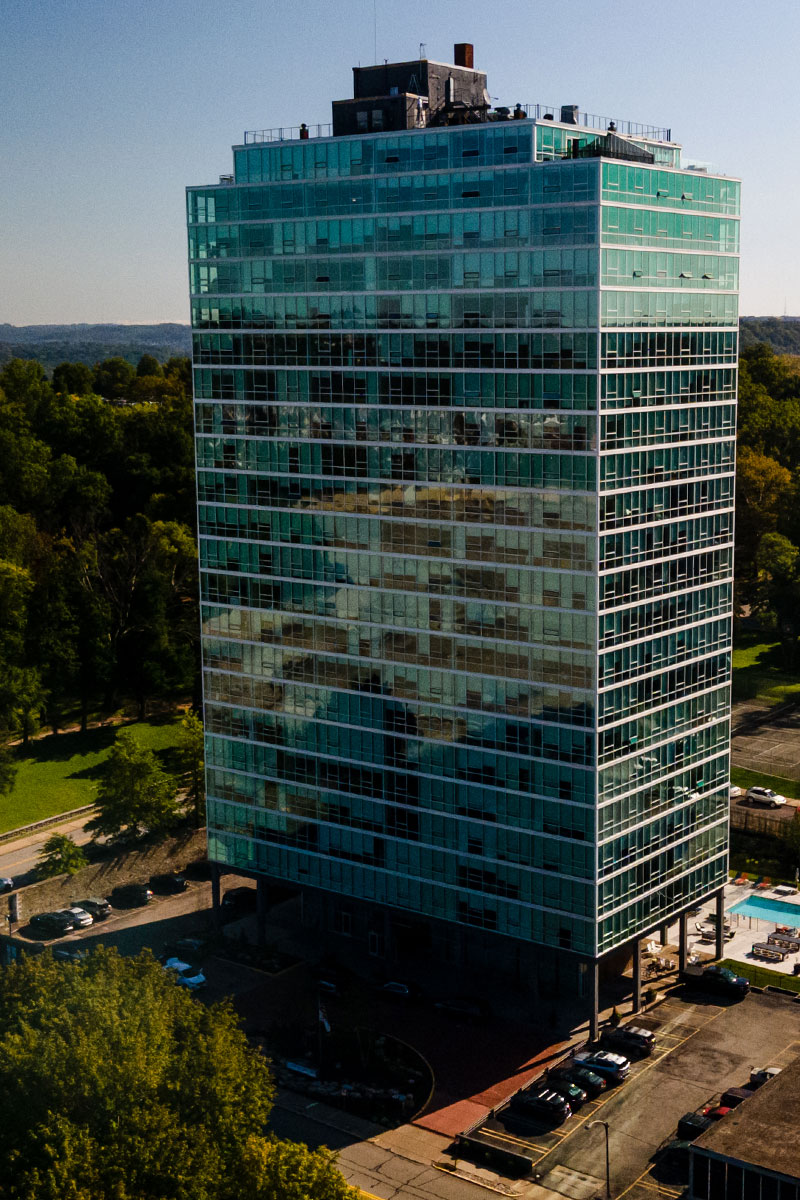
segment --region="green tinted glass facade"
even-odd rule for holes
[[[234,148],[234,182],[188,190],[194,356],[210,853],[221,863],[368,902],[594,957],[668,918],[725,881],[726,865],[738,260],[738,182],[679,169],[679,148],[660,146],[654,164],[559,156],[570,139],[558,125],[528,121]]]

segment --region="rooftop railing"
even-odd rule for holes
[[[671,129],[578,111],[576,122],[561,120],[561,107],[541,104],[521,105],[527,118],[540,121],[549,116],[557,124],[575,124],[580,127],[606,132],[612,123],[620,135],[666,142],[671,142]],[[294,141],[315,138],[328,138],[333,136],[332,125],[328,123],[244,131],[244,145]],[[488,116],[489,122],[510,120],[510,110],[504,110],[504,116],[495,109]]]
[[[280,127],[269,129],[244,131],[244,144],[254,144],[301,140],[301,132],[306,131],[307,138],[332,137],[332,125],[330,123],[302,126]]]

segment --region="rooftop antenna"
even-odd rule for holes
[[[426,44],[423,42],[419,42],[419,58],[421,62],[426,56]]]
[[[373,61],[377,63],[377,0],[373,0],[373,14],[374,36],[374,56]]]

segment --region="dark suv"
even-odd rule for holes
[[[222,897],[221,907],[224,914],[232,916],[247,912],[255,911],[257,904],[257,893],[254,887],[241,886],[227,890]]]
[[[535,1091],[519,1091],[511,1100],[511,1108],[522,1115],[538,1117],[554,1123],[560,1123],[566,1120],[571,1114],[570,1104],[562,1095],[546,1087],[539,1086]]]
[[[638,1026],[620,1026],[616,1028],[609,1028],[603,1031],[602,1038],[602,1044],[610,1048],[638,1058],[648,1056],[652,1053],[655,1046],[655,1035],[650,1031]]]
[[[750,982],[745,978],[737,975],[729,969],[716,964],[712,964],[704,968],[699,976],[690,976],[688,972],[685,977],[687,983],[705,990],[732,997],[740,1000],[750,991]]]
[[[59,911],[38,914],[31,917],[29,923],[32,929],[46,937],[60,937],[74,930],[74,923],[69,914]]]
[[[75,902],[77,906],[87,912],[96,921],[101,921],[106,919],[111,913],[111,905],[107,899],[101,898],[94,897],[83,899]]]
[[[112,895],[114,905],[118,907],[136,907],[148,904],[153,898],[153,893],[146,883],[130,883],[124,885],[120,885],[113,890]]]

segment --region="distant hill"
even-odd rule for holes
[[[0,323],[0,365],[14,357],[37,360],[49,371],[62,362],[84,362],[90,366],[109,357],[121,356],[135,365],[143,354],[148,353],[162,361],[172,356],[191,354],[190,326],[174,323],[150,325],[91,324],[14,326]]]
[[[742,349],[761,342],[769,344],[776,353],[796,355],[800,355],[800,317],[742,317],[740,321],[740,345]]]
[[[148,353],[163,361],[174,355],[191,355],[191,332],[189,326],[176,323],[150,325],[91,324],[15,326],[0,323],[0,365],[14,357],[37,360],[50,372],[58,363],[82,361],[89,365],[112,356],[122,356],[135,365],[143,354]],[[766,342],[778,353],[800,355],[800,317],[743,317],[740,324],[742,349],[760,342]]]

